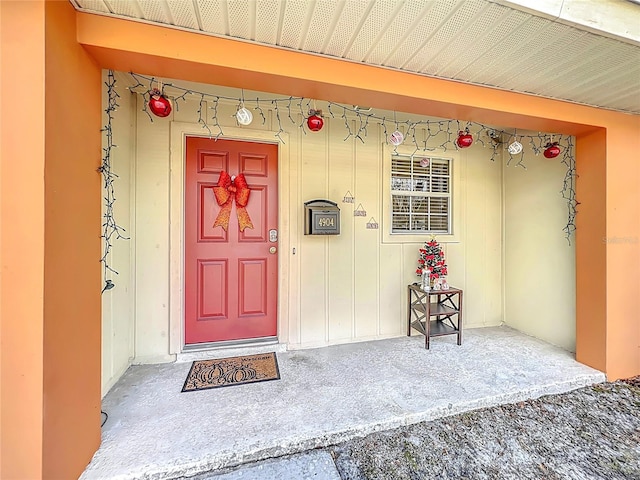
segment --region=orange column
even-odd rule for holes
[[[640,116],[619,115],[608,124],[606,143],[606,236],[603,240],[606,244],[606,260],[607,264],[606,279],[606,305],[607,377],[612,380],[636,375],[640,375],[640,165],[638,161],[640,149]],[[582,296],[583,300],[589,298],[590,290]]]
[[[101,177],[97,171],[101,161],[101,95],[102,89],[101,70],[89,54],[75,41],[75,11],[69,2],[47,1],[45,32],[45,117],[46,121],[45,166],[44,371],[43,473],[45,478],[71,479],[80,476],[100,443],[101,359],[101,238]]]
[[[607,307],[606,300],[607,282],[606,245],[605,240],[607,234],[606,217],[606,130],[600,129],[588,134],[578,137],[576,143],[576,154],[579,179],[576,186],[577,197],[580,202],[576,223],[576,294],[577,298],[576,313],[576,360],[603,371],[607,371],[606,353],[607,349]]]
[[[45,108],[44,89],[44,54],[45,11],[43,2],[13,2],[1,1],[0,6],[0,38],[2,49],[0,60],[0,116],[2,125],[0,143],[1,160],[0,167],[0,260],[1,264],[0,305],[0,328],[2,343],[0,350],[0,479],[36,479],[42,477],[43,407],[43,385],[44,217]]]
[[[0,288],[0,441],[0,479],[78,478],[100,443],[100,330],[100,177],[96,171],[101,156],[101,70],[75,40],[75,11],[68,2],[21,1],[1,1],[0,6],[0,36],[2,48],[0,79],[1,105],[0,244],[1,279]]]
[[[640,169],[635,152],[640,151],[640,117],[620,115],[609,126],[577,138],[578,179],[577,186],[578,202],[576,257],[577,305],[576,316],[577,360],[606,372],[610,380],[640,375],[640,219]]]

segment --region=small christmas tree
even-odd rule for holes
[[[424,244],[424,248],[420,248],[420,258],[417,260],[419,265],[416,271],[416,275],[421,275],[424,269],[430,270],[430,280],[434,280],[448,274],[444,254],[439,244],[435,239],[435,237],[431,237],[429,241]]]

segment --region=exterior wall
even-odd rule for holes
[[[0,292],[0,329],[2,340],[0,352],[0,478],[41,478],[43,466],[42,451],[44,410],[43,374],[44,230],[45,221],[44,202],[45,196],[43,176],[45,165],[45,147],[44,34],[45,14],[43,2],[0,2],[0,37],[2,48],[0,59],[0,117],[2,121],[0,144],[1,159],[0,194],[0,216],[2,220],[0,232],[1,279]]]
[[[576,356],[580,361],[606,372],[613,379],[640,373],[640,269],[628,267],[640,265],[640,247],[638,242],[622,245],[601,242],[610,234],[638,239],[640,235],[640,167],[629,152],[640,150],[640,117],[564,102],[432,78],[305,54],[92,15],[78,14],[78,41],[107,68],[209,83],[213,77],[218,84],[314,98],[329,98],[337,102],[450,118],[456,118],[537,131],[559,132],[576,136],[578,171],[580,178],[599,178],[603,185],[592,182],[578,183],[578,199],[582,202],[576,237],[577,272],[576,293]],[[594,281],[591,272],[594,266],[604,274]]]
[[[93,169],[99,164],[99,69],[90,69],[87,51],[104,67],[207,82],[214,78],[218,84],[312,97],[330,98],[334,101],[544,131],[557,131],[576,135],[578,158],[578,199],[582,202],[576,239],[577,269],[577,326],[576,355],[579,360],[605,371],[611,380],[640,373],[640,245],[640,168],[633,153],[640,150],[640,117],[362,65],[92,15],[77,14],[77,39],[85,50],[70,45],[75,29],[69,2],[47,2],[46,13],[59,9],[65,15],[47,24],[62,41],[47,49],[48,65],[59,59],[54,82],[44,83],[44,1],[34,2],[0,2],[2,53],[2,113],[5,120],[11,111],[12,126],[2,125],[2,270],[2,445],[2,476],[37,477],[43,472],[43,450],[59,457],[59,462],[66,462],[67,472],[48,471],[46,476],[75,477],[99,442],[100,365],[99,280],[99,226],[90,227],[99,214],[99,179],[94,186],[84,163],[94,154]],[[45,140],[65,142],[64,156],[59,146],[54,147],[55,161],[68,168],[64,185],[57,176],[48,186],[67,190],[58,206],[55,194],[47,197],[47,210],[57,214],[44,229],[44,185],[38,179],[45,168]],[[47,102],[47,108],[57,107],[56,121],[66,118],[68,108],[76,118],[72,125],[45,125],[45,96],[60,95],[60,104]],[[45,260],[59,245],[66,262]],[[601,241],[604,237],[637,239],[624,244]],[[79,207],[79,216],[68,221],[56,208],[66,213]],[[85,141],[95,141],[95,150],[84,151]],[[27,163],[14,160],[25,158],[23,147],[30,146]],[[44,312],[54,331],[45,332]],[[73,191],[77,195],[70,211],[68,199]],[[74,101],[68,102],[63,92],[73,92]],[[78,250],[62,244],[62,236]],[[95,88],[95,98],[84,97]],[[52,240],[45,254],[45,240]],[[69,80],[60,86],[62,74]],[[47,417],[43,421],[45,396]]]
[[[342,120],[327,118],[321,132],[304,134],[281,113],[289,150],[289,176],[280,179],[289,185],[279,185],[290,193],[280,198],[280,217],[291,220],[290,238],[280,237],[279,255],[288,255],[290,272],[279,272],[291,279],[289,295],[279,298],[289,310],[288,328],[280,331],[280,341],[294,348],[315,346],[395,336],[406,334],[406,285],[417,280],[415,273],[420,243],[382,243],[382,229],[389,223],[382,218],[382,197],[389,192],[383,186],[383,161],[390,161],[391,151],[383,145],[382,131],[372,124],[365,143],[351,139],[344,141],[347,131]],[[172,118],[150,121],[139,105],[137,122],[135,192],[136,229],[134,234],[136,255],[136,335],[135,362],[166,361],[169,353],[167,340],[169,291],[169,204],[180,201],[181,191],[170,191],[170,121],[193,122],[197,117],[198,99],[173,110]],[[476,146],[455,154],[454,202],[459,202],[457,242],[444,245],[450,273],[449,282],[467,290],[465,302],[465,323],[467,327],[498,325],[502,320],[501,227],[501,168],[499,162],[490,162],[488,150]],[[342,212],[341,236],[321,238],[303,235],[303,202],[317,198],[326,198],[338,202]],[[224,127],[234,127],[235,104],[220,104],[217,115]],[[275,113],[266,109],[268,121],[263,126],[257,118],[248,128],[276,133]],[[192,88],[202,91],[210,88],[213,94],[238,97],[239,91],[200,85]],[[357,197],[355,205],[340,203],[347,189]],[[366,207],[367,217],[354,217],[352,211],[359,202]],[[381,230],[367,230],[364,225],[373,216],[381,226]],[[246,99],[256,96],[250,92],[245,92]]]
[[[100,303],[100,228],[101,180],[96,170],[100,164],[101,140],[101,69],[75,39],[75,11],[69,2],[46,2],[45,7],[45,156],[44,183],[45,197],[44,266],[43,411],[43,478],[78,478],[100,443],[100,344],[101,340]],[[29,178],[38,177],[35,171]]]
[[[119,274],[110,276],[116,287],[102,294],[102,396],[106,394],[128,367],[134,355],[134,314],[135,302],[133,284],[134,260],[133,250],[134,240],[120,240],[114,241],[109,263]],[[112,119],[112,126],[116,147],[111,151],[112,169],[118,177],[115,183],[115,192],[114,215],[118,224],[126,229],[125,235],[130,235],[133,213],[135,205],[131,200],[132,183],[135,151],[135,102],[132,95],[127,89],[121,78],[116,76],[116,91],[119,95],[118,102],[119,106]],[[103,88],[103,112],[106,108],[106,88]],[[103,85],[107,80],[107,71],[102,72]],[[106,124],[106,114],[103,114],[103,124]]]
[[[347,133],[340,122],[331,123],[317,135],[299,136],[298,175],[298,197],[293,197],[290,208],[298,214],[298,242],[293,236],[292,243],[299,245],[299,276],[291,275],[299,295],[299,305],[293,305],[294,312],[289,339],[292,345],[313,346],[402,335],[406,334],[406,285],[417,280],[415,273],[419,249],[427,236],[419,243],[400,243],[401,236],[393,236],[391,243],[382,243],[383,229],[389,229],[389,219],[383,218],[382,203],[389,192],[383,180],[384,162],[390,162],[391,149],[381,147],[384,141],[381,130],[372,129],[364,145],[358,141],[342,141]],[[501,324],[502,316],[501,269],[492,267],[501,262],[500,166],[488,160],[487,151],[477,145],[455,155],[453,167],[457,171],[453,202],[459,204],[456,235],[458,242],[443,244],[449,268],[449,282],[465,290],[465,326],[470,327]],[[339,203],[348,189],[356,196],[355,205],[341,204],[343,218],[341,236],[334,238],[320,238],[302,235],[302,202],[317,198],[328,198]],[[367,211],[367,217],[352,217],[352,209],[361,202]],[[365,224],[371,216],[379,222],[381,230],[366,230]]]
[[[151,124],[147,114],[141,111],[143,107],[141,98],[136,98],[137,104],[136,156],[134,171],[135,183],[134,190],[135,212],[134,218],[135,228],[132,232],[133,244],[135,251],[135,330],[134,363],[149,363],[166,362],[174,359],[169,354],[169,305],[169,199],[170,166],[169,157],[169,121],[157,118]],[[140,135],[140,129],[147,129],[148,135]]]
[[[406,312],[406,284],[416,280],[414,273],[419,243],[382,242],[382,230],[366,230],[363,225],[372,216],[385,228],[381,207],[385,191],[383,183],[383,159],[390,155],[379,131],[373,126],[365,144],[351,139],[343,141],[347,133],[342,121],[328,118],[322,132],[303,134],[296,126],[284,124],[291,153],[289,196],[281,199],[280,215],[290,216],[294,225],[288,243],[281,240],[280,255],[287,255],[286,243],[297,249],[290,266],[291,292],[286,300],[290,313],[287,331],[280,331],[280,340],[298,348],[404,335]],[[477,144],[458,153],[453,168],[457,170],[454,201],[459,204],[457,242],[443,244],[450,269],[449,282],[465,289],[465,326],[472,327],[506,324],[575,352],[575,250],[565,239],[562,230],[566,220],[566,204],[559,193],[566,170],[557,158],[555,162],[534,155],[526,144],[527,170],[488,161],[489,152]],[[137,297],[136,363],[167,361],[175,350],[167,349],[167,336],[169,292],[163,287],[169,284],[168,266],[157,258],[168,258],[168,204],[179,201],[180,192],[169,192],[169,121],[191,122],[196,118],[197,100],[181,106],[170,119],[154,118],[153,124],[138,105],[136,197],[137,224],[148,222],[135,232],[138,292],[149,292]],[[337,237],[314,237],[302,235],[303,202],[315,198],[327,198],[338,202],[342,210],[342,234]],[[348,189],[367,210],[367,218],[352,217],[353,205],[339,203]],[[233,115],[236,105],[223,105],[218,112],[223,127],[235,126]],[[238,96],[239,91],[189,84],[193,89],[229,96]],[[269,121],[264,127],[257,120],[249,128],[275,132],[274,112],[266,110]],[[503,255],[503,206],[504,210],[504,260]]]
[[[575,236],[571,237],[571,245],[565,239],[563,230],[567,220],[567,205],[560,192],[567,167],[561,163],[562,155],[554,159],[547,159],[542,155],[535,156],[528,143],[523,141],[526,169],[503,164],[504,186],[504,235],[505,323],[523,332],[575,352],[576,311]]]
[[[289,130],[290,138],[297,140],[292,147],[292,161],[299,177],[291,184],[291,204],[280,206],[297,217],[297,230],[292,231],[291,245],[298,248],[297,275],[292,274],[292,290],[299,293],[289,298],[293,312],[290,320],[289,343],[293,346],[315,346],[402,335],[406,334],[406,285],[417,280],[415,273],[419,249],[427,236],[421,242],[400,243],[401,236],[393,236],[392,243],[382,243],[383,229],[389,229],[389,219],[383,218],[382,203],[389,192],[383,180],[384,163],[390,162],[391,150],[383,147],[382,129],[372,128],[364,144],[357,140],[342,141],[348,134],[341,121],[330,119],[319,134],[302,135],[298,130]],[[499,325],[502,319],[501,268],[495,269],[492,265],[500,265],[501,246],[500,189],[500,169],[498,164],[490,162],[483,147],[473,147],[457,154],[452,167],[457,171],[453,202],[459,204],[457,242],[443,244],[450,272],[449,282],[465,290],[465,325],[470,328],[487,325]],[[317,198],[326,198],[338,202],[342,213],[341,235],[335,238],[303,236],[303,202]],[[352,211],[360,202],[366,208],[367,217],[353,217]],[[354,205],[339,203],[348,189],[356,197]],[[381,230],[366,230],[365,225],[371,216],[378,221]]]

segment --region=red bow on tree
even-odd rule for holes
[[[226,171],[221,171],[217,186],[213,187],[214,192],[218,205],[222,207],[214,223],[213,227],[220,226],[226,231],[228,230],[229,221],[234,198],[236,205],[236,210],[240,231],[242,231],[246,228],[254,228],[246,208],[250,193],[250,189],[243,174],[239,174],[233,180]]]

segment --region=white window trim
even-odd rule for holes
[[[410,156],[415,152],[415,148],[403,146],[393,147],[385,143],[382,148],[383,154],[383,175],[382,192],[383,200],[382,223],[382,242],[392,244],[415,243],[421,243],[430,237],[431,233],[392,233],[392,221],[391,164],[393,155],[403,155]],[[417,155],[432,156],[450,159],[451,177],[451,232],[447,234],[434,234],[439,243],[460,243],[460,203],[462,187],[460,177],[460,154],[454,150],[447,150],[437,149],[433,151],[415,153]]]

